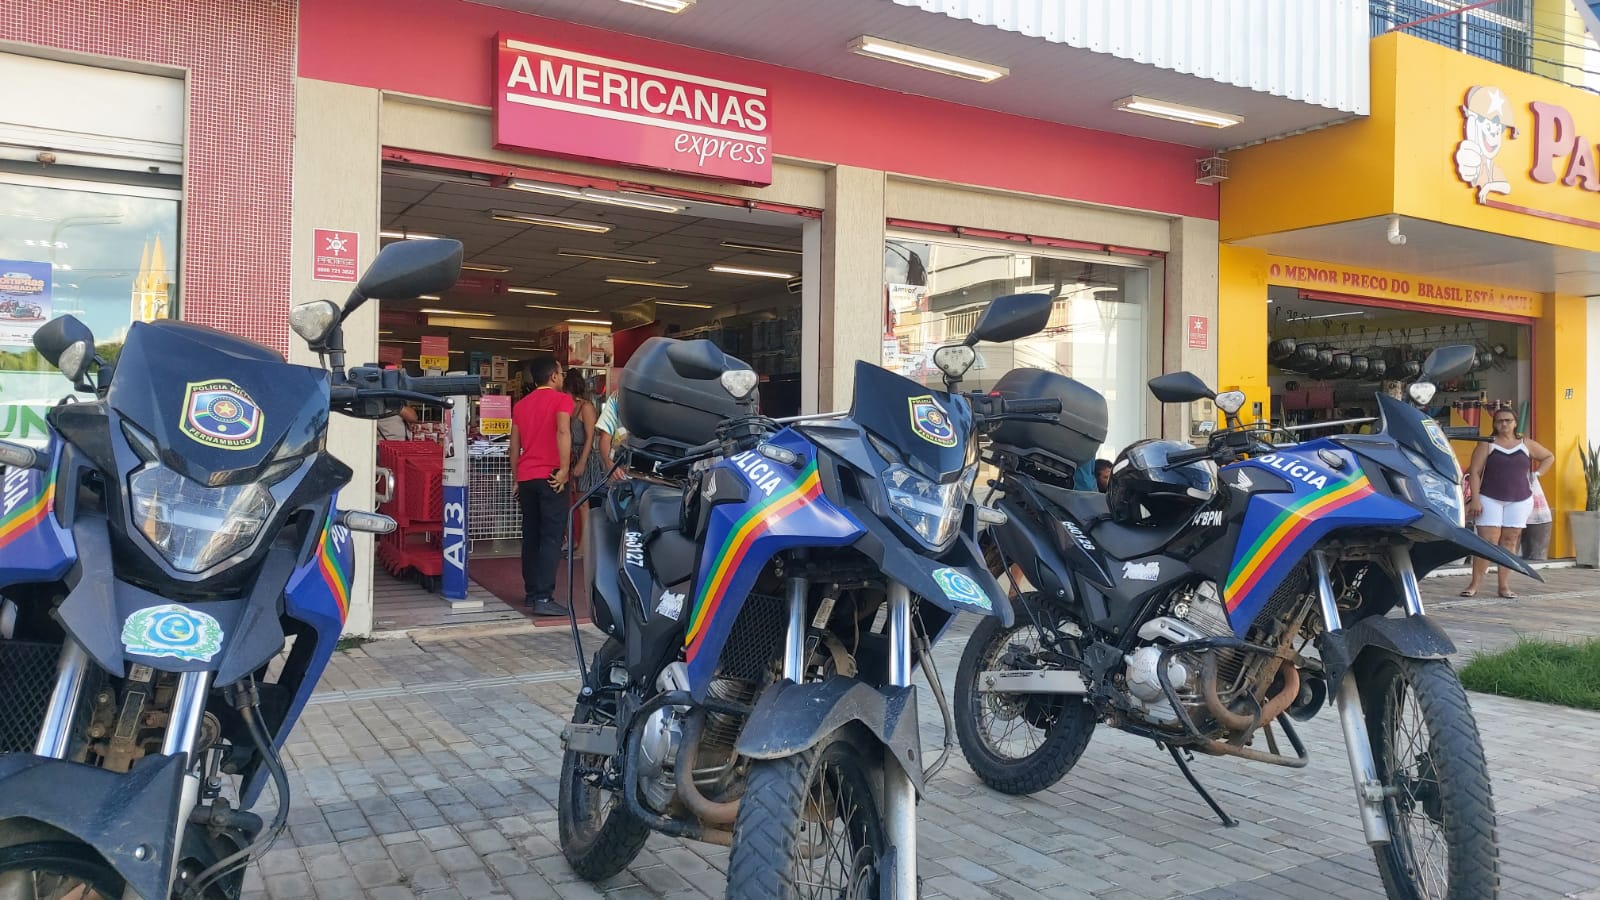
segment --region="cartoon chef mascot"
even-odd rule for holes
[[[1467,93],[1461,110],[1464,118],[1464,138],[1457,147],[1454,157],[1459,179],[1477,189],[1478,203],[1484,203],[1490,193],[1510,194],[1510,185],[1503,170],[1494,161],[1500,151],[1507,136],[1516,137],[1516,131],[1506,95],[1496,87],[1474,85]]]

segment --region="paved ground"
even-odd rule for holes
[[[248,876],[246,896],[273,898],[622,898],[722,896],[727,850],[654,837],[629,871],[602,885],[586,885],[569,871],[556,846],[555,800],[560,731],[576,686],[569,636],[543,629],[534,633],[381,641],[339,655],[288,748],[295,804],[289,834]],[[1299,772],[1214,758],[1196,762],[1197,773],[1242,824],[1227,830],[1211,819],[1168,760],[1143,741],[1101,729],[1074,773],[1048,791],[1029,798],[1007,798],[982,787],[957,755],[933,783],[921,811],[920,853],[925,896],[961,898],[1371,897],[1382,893],[1356,819],[1348,769],[1334,717],[1325,714],[1302,729],[1313,762]],[[1507,898],[1600,897],[1600,715],[1482,695],[1472,697],[1493,773]],[[1570,636],[1600,632],[1600,573],[1559,569],[1544,586],[1520,585],[1521,601],[1454,599],[1465,579],[1429,579],[1424,586],[1434,611],[1457,635],[1465,653],[1502,644],[1520,632]],[[924,694],[924,742],[939,741],[938,714]],[[962,646],[958,637],[937,653],[948,681]]]

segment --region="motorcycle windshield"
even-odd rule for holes
[[[287,364],[281,356],[264,346],[206,327],[164,319],[153,323],[134,322],[118,357],[106,402],[118,417],[141,432],[160,450],[163,464],[196,482],[213,485],[235,484],[256,479],[267,464],[316,452],[323,446],[329,412],[326,374],[320,369]]]
[[[913,469],[936,481],[947,481],[959,475],[974,459],[975,443],[970,440],[973,424],[970,406],[961,396],[931,389],[909,379],[862,361],[856,363],[851,417],[871,434],[891,445]]]

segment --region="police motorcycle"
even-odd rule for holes
[[[909,899],[917,896],[915,803],[925,781],[947,757],[925,765],[917,722],[913,668],[921,664],[942,707],[944,702],[930,650],[959,611],[1009,617],[975,544],[978,523],[993,516],[973,503],[978,434],[1007,420],[1056,409],[1056,402],[964,395],[954,389],[975,359],[977,340],[1007,341],[1040,331],[1051,312],[1049,296],[1017,295],[992,300],[963,345],[940,348],[947,389],[940,392],[866,362],[857,362],[851,411],[777,421],[756,414],[757,373],[708,342],[655,338],[642,345],[621,374],[619,415],[637,476],[610,491],[590,545],[594,621],[609,637],[594,655],[564,737],[566,749],[559,788],[559,842],[578,874],[596,882],[624,870],[653,831],[731,846],[726,896],[743,900],[817,895]]]
[[[449,288],[458,277],[462,248],[457,241],[398,242],[383,249],[343,306],[320,300],[293,309],[290,324],[330,368],[289,365],[273,350],[229,334],[181,321],[134,322],[114,366],[99,357],[88,326],[66,315],[39,328],[34,347],[92,401],[60,403],[47,414],[52,433],[44,449],[0,442],[5,471],[0,532],[0,894],[0,898],[235,899],[247,864],[265,851],[286,825],[290,794],[279,752],[336,647],[348,609],[353,571],[351,531],[384,533],[395,526],[385,515],[336,508],[336,497],[353,473],[324,448],[330,412],[370,419],[394,413],[404,400],[443,405],[445,396],[478,392],[477,377],[415,377],[366,365],[345,370],[341,322],[368,299],[404,299]],[[270,779],[278,797],[271,824],[250,811]]]
[[[986,549],[993,573],[1012,575],[1016,620],[984,619],[965,648],[953,689],[959,744],[975,773],[1000,792],[1028,795],[1052,785],[1074,767],[1099,723],[1156,741],[1224,824],[1235,824],[1197,781],[1185,761],[1195,752],[1303,768],[1308,756],[1292,724],[1315,716],[1333,697],[1346,744],[1363,828],[1390,898],[1495,897],[1498,893],[1496,823],[1484,754],[1468,700],[1448,659],[1455,645],[1424,611],[1418,578],[1468,553],[1538,578],[1523,562],[1465,529],[1461,468],[1441,427],[1413,406],[1381,394],[1374,432],[1274,446],[1275,430],[1239,424],[1243,393],[1215,394],[1189,372],[1158,376],[1148,386],[1163,404],[1214,399],[1228,419],[1203,448],[1172,441],[1138,441],[1117,456],[1107,493],[1070,491],[1071,460],[1089,458],[1106,436],[1106,402],[1093,389],[1054,373],[1016,370],[997,382],[1001,396],[1057,396],[1064,410],[1054,424],[1009,423],[994,432],[990,458],[999,468],[997,507],[1006,515]],[[1472,347],[1434,350],[1409,394],[1419,406],[1430,401],[1434,382],[1461,374],[1472,361]]]

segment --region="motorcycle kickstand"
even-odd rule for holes
[[[1207,790],[1202,786],[1177,748],[1171,745],[1165,745],[1168,752],[1188,782],[1192,787],[1216,815],[1224,826],[1229,828],[1236,827],[1239,823],[1225,812]]]

